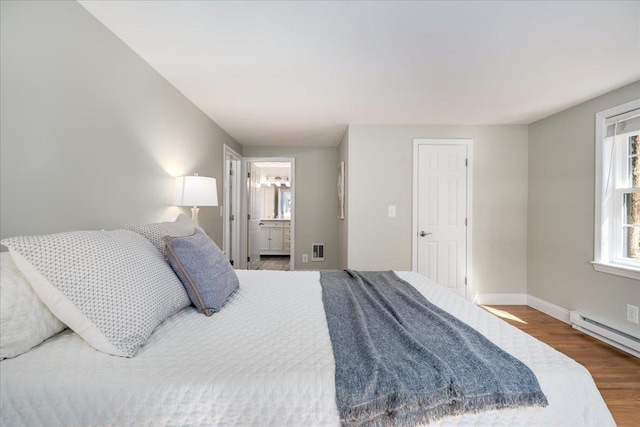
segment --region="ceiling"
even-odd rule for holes
[[[286,178],[291,176],[291,163],[287,162],[253,162],[254,166],[258,168],[261,177],[279,177]]]
[[[242,145],[338,145],[348,124],[527,124],[640,79],[640,1],[497,2],[275,2],[189,1],[80,1],[82,5]]]

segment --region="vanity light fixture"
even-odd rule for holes
[[[276,187],[280,187],[284,184],[287,188],[291,186],[290,179],[289,177],[284,177],[277,176],[273,177],[263,177],[260,182],[260,184],[269,187],[274,184]]]

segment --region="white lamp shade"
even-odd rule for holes
[[[176,184],[173,204],[177,206],[218,206],[217,189],[216,178],[200,176],[182,176],[176,178]]]

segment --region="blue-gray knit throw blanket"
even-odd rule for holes
[[[504,408],[527,406],[544,406],[548,404],[532,371],[520,361],[503,351],[471,327],[431,303],[411,285],[392,272],[359,272],[348,270],[321,272],[322,295],[336,364],[336,399],[342,424],[346,426],[409,426],[432,421],[448,416]]]

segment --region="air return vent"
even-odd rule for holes
[[[312,246],[312,254],[311,261],[323,261],[325,260],[324,255],[324,248],[325,244],[323,243],[313,243]]]

